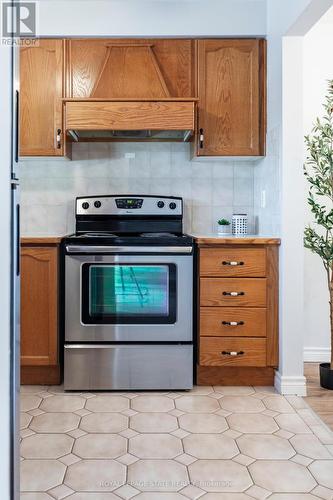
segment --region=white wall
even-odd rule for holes
[[[153,36],[198,36],[202,35],[235,36],[249,36],[266,35],[266,0],[111,0],[40,0],[39,5],[39,34],[45,36],[138,36],[142,35]]]
[[[2,398],[0,409],[0,440],[1,444],[0,461],[0,499],[9,500],[9,421],[10,383],[9,379],[10,373],[9,363],[10,355],[10,267],[11,263],[10,258],[10,173],[11,141],[10,137],[11,129],[11,120],[10,97],[11,93],[10,52],[7,47],[0,45],[0,127],[1,131],[0,138],[0,196],[1,212],[0,223],[1,245],[0,272],[1,279],[0,296],[0,326],[1,338],[0,361],[0,391]]]
[[[74,201],[77,195],[120,194],[133,193],[181,196],[185,202],[185,223],[184,228],[186,232],[200,232],[208,233],[217,229],[216,222],[219,218],[230,218],[234,212],[247,213],[249,217],[249,229],[251,233],[253,216],[253,164],[244,162],[237,163],[221,161],[203,163],[190,161],[189,144],[179,143],[85,143],[73,145],[73,160],[26,160],[21,162],[22,210],[22,233],[26,235],[51,234],[62,235],[74,232]],[[136,157],[130,159],[126,158],[128,152]]]
[[[304,38],[304,63],[303,70],[304,92],[303,100],[304,106],[304,135],[311,131],[314,119],[323,115],[322,103],[327,92],[327,79],[333,79],[333,59],[328,54],[333,46],[333,8],[316,24]],[[329,310],[326,276],[322,263],[319,257],[313,254],[309,250],[305,250],[304,259],[304,348],[305,361],[325,361],[329,359],[330,339]],[[304,204],[305,212],[305,224],[312,222],[313,218],[305,200]],[[307,191],[303,197],[306,201]]]

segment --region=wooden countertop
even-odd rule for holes
[[[56,245],[60,244],[64,236],[31,236],[27,237],[22,237],[21,240],[21,245],[47,245]]]
[[[236,236],[232,235],[228,236],[220,236],[217,234],[212,233],[210,234],[192,234],[195,240],[198,245],[280,245],[281,241],[280,238],[275,237],[271,236],[258,235]]]

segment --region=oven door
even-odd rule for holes
[[[93,341],[120,342],[165,342],[192,341],[193,264],[192,255],[65,255],[65,341],[70,342],[89,342]]]

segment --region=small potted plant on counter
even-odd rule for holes
[[[308,153],[304,168],[306,177],[310,185],[308,200],[315,223],[314,227],[309,226],[305,229],[304,240],[304,246],[320,257],[326,272],[330,309],[331,363],[320,363],[320,383],[322,387],[333,390],[333,79],[329,83],[329,88],[324,105],[325,113],[322,119],[317,118],[311,135],[305,137]]]
[[[230,235],[231,233],[231,222],[228,220],[224,218],[217,220],[218,226],[218,234],[221,235]]]

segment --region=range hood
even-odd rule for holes
[[[197,98],[180,98],[171,96],[154,54],[152,44],[145,43],[139,44],[125,44],[109,43],[106,48],[105,57],[89,98],[74,98],[64,99],[65,132],[75,142],[100,141],[138,140],[143,141],[187,141],[191,138],[195,126],[196,104]]]

